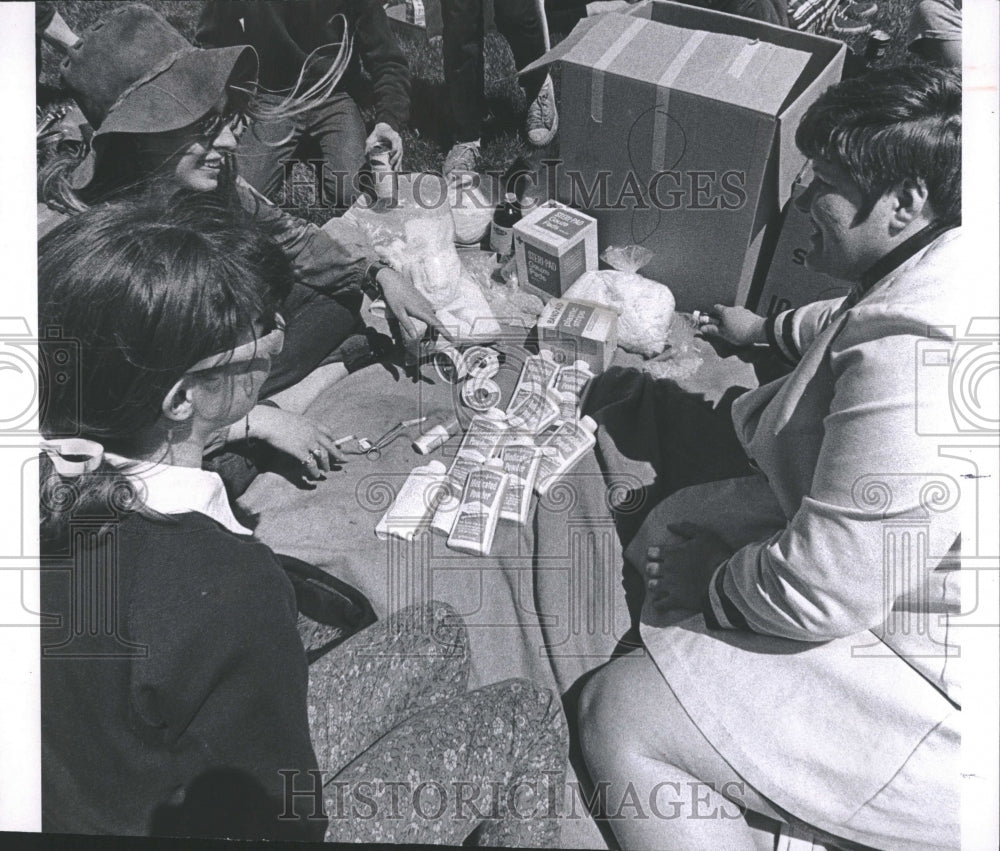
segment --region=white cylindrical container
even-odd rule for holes
[[[445,422],[434,425],[412,443],[414,450],[421,454],[430,454],[446,442],[453,435],[459,430],[459,421],[456,417]]]
[[[427,464],[413,468],[389,509],[376,526],[375,530],[376,536],[383,540],[391,535],[409,541],[418,536],[426,530],[431,516],[436,510],[436,503],[441,497],[448,475],[444,464],[434,459]]]

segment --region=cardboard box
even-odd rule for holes
[[[783,213],[780,233],[762,290],[753,298],[751,307],[759,314],[771,316],[788,309],[812,302],[846,295],[851,290],[851,284],[805,268],[805,257],[810,249],[810,239],[813,229],[808,213],[798,209],[795,202],[805,191],[812,179],[812,169],[807,165],[793,187],[792,196]]]
[[[803,113],[822,91],[840,79],[846,47],[840,42],[733,16],[661,0],[649,0],[622,13],[609,13],[583,20],[564,41],[522,71],[562,61],[559,138],[562,161],[556,181],[559,199],[596,216],[601,250],[610,245],[643,244],[656,254],[642,274],[669,285],[682,311],[722,302],[744,304],[749,293],[766,230],[775,223],[805,160],[794,145],[794,132]]]
[[[588,301],[559,298],[553,298],[546,305],[537,323],[539,348],[551,351],[556,361],[561,364],[568,365],[579,359],[586,361],[595,374],[602,372],[609,366],[617,345],[617,329],[618,313],[614,308]]]
[[[551,295],[561,295],[583,272],[598,269],[597,226],[595,218],[558,203],[547,202],[527,215],[513,226],[514,250],[519,280]]]

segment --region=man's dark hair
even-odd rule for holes
[[[845,169],[863,193],[866,203],[862,213],[866,215],[885,192],[904,179],[920,180],[926,185],[931,206],[938,220],[959,222],[961,215],[961,83],[954,71],[930,66],[906,65],[876,70],[832,86],[807,110],[796,132],[796,144],[807,157],[825,159]]]

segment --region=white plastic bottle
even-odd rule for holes
[[[500,455],[504,471],[509,477],[500,514],[500,519],[512,521],[520,525],[525,525],[528,517],[533,489],[542,455],[540,448],[529,438],[521,438],[504,446]]]
[[[442,495],[448,476],[444,463],[433,459],[428,464],[416,467],[410,473],[389,509],[376,526],[375,533],[383,541],[390,535],[409,541],[419,536],[428,528],[428,522],[436,507],[436,502]]]
[[[469,473],[460,505],[447,542],[449,548],[481,555],[488,555],[491,549],[509,478],[503,470],[503,464],[499,458],[488,459],[480,468]]]
[[[505,414],[499,408],[492,408],[482,413],[473,416],[468,426],[458,453],[473,451],[481,453],[485,458],[494,457],[505,440],[510,430]]]
[[[579,420],[566,421],[558,425],[541,446],[543,454],[536,480],[535,491],[542,496],[596,444],[596,422],[587,415]]]
[[[445,535],[450,534],[456,518],[468,476],[474,470],[480,468],[487,459],[483,454],[473,450],[458,453],[448,471],[446,485],[447,491],[443,494],[432,519],[431,524],[432,529]]]

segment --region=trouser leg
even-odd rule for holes
[[[250,185],[263,194],[276,199],[279,203],[292,201],[275,196],[285,181],[285,163],[291,161],[301,136],[301,128],[291,120],[269,121],[254,120],[242,135],[236,156],[239,173]],[[278,102],[273,96],[260,95],[262,104],[270,106]]]
[[[354,100],[346,93],[337,93],[319,108],[309,113],[308,134],[316,140],[322,152],[324,161],[323,182],[325,201],[328,206],[345,209],[359,196],[359,176],[366,165],[365,143],[367,136],[363,119]]]
[[[455,142],[466,142],[481,138],[482,121],[485,110],[483,45],[484,41],[482,0],[442,0],[444,71],[447,96],[453,119]]]
[[[450,606],[435,602],[422,606],[409,607],[360,632],[309,666],[308,710],[312,744],[321,768],[334,774],[357,757],[384,734],[424,708],[449,700],[465,691],[469,672],[468,636],[464,624]]]
[[[521,69],[545,53],[545,39],[541,20],[534,0],[496,0],[494,6],[495,22],[498,30],[508,42],[511,48],[516,68]],[[548,71],[544,68],[519,78],[529,104],[536,98]]]
[[[559,702],[550,691],[523,680],[510,680],[477,690],[432,707],[404,721],[338,774],[326,787],[329,841],[460,844],[477,826],[483,826],[478,838],[482,845],[514,847],[550,847],[559,841],[558,803],[563,792],[567,745],[566,725]]]
[[[362,299],[360,293],[351,292],[329,295],[314,290],[296,282],[284,304],[282,313],[286,323],[284,346],[280,354],[272,359],[271,371],[261,390],[260,397],[265,398],[298,383],[316,368],[326,362],[340,345],[350,336],[363,328],[360,313]]]

